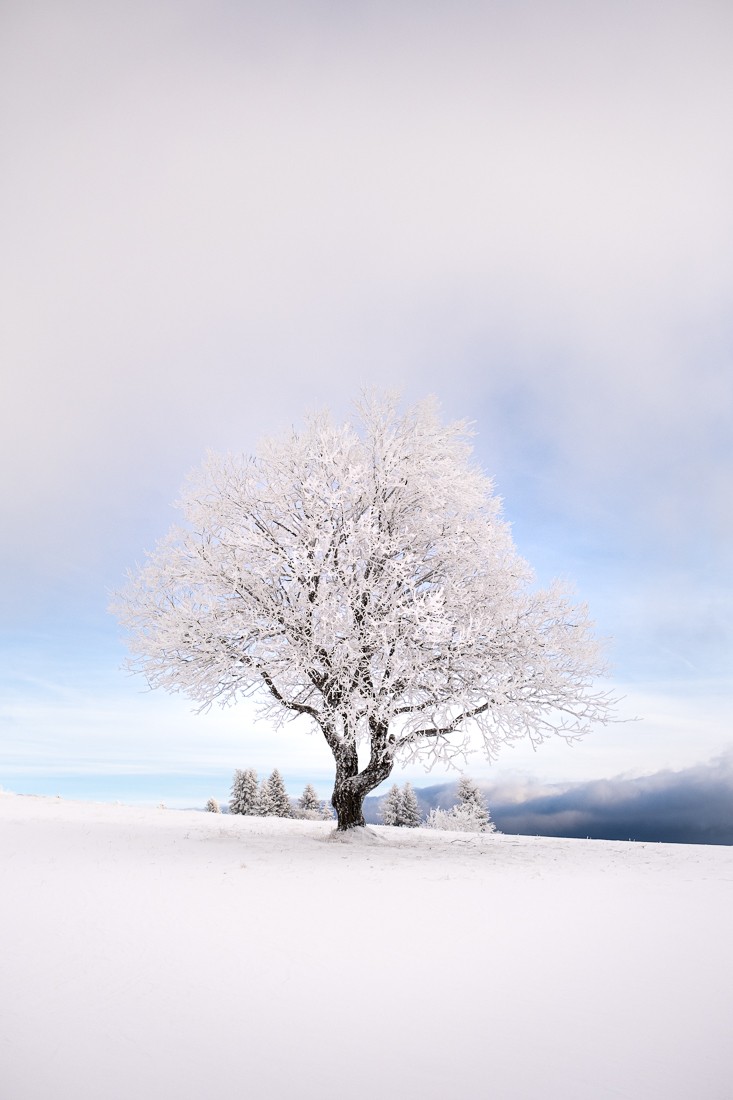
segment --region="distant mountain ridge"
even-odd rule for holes
[[[493,820],[500,831],[509,834],[670,843],[733,844],[733,753],[681,771],[663,771],[647,776],[632,778],[622,776],[610,779],[560,784],[542,784],[535,782],[502,782],[478,784],[485,796]],[[455,802],[456,782],[447,782],[424,787],[414,787],[423,819],[433,807],[447,808]],[[364,803],[365,820],[370,823],[379,823],[379,805],[383,796],[369,796]]]

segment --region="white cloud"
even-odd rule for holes
[[[724,45],[731,18],[720,5],[647,5],[609,14],[605,6],[537,5],[513,13],[468,4],[459,12],[375,9],[369,18],[333,19],[317,5],[262,16],[253,7],[132,9],[123,19],[89,5],[62,12],[39,4],[17,18],[5,79],[18,107],[6,125],[19,151],[4,177],[5,207],[12,212],[2,294],[10,309],[8,359],[17,369],[3,439],[20,472],[9,504],[24,520],[33,519],[30,497],[85,519],[107,486],[124,497],[126,482],[168,484],[206,444],[245,443],[328,396],[341,406],[362,380],[436,389],[461,411],[501,391],[510,379],[534,396],[527,427],[549,437],[564,462],[603,473],[612,450],[622,466],[659,445],[667,462],[670,431],[681,431],[687,448],[731,406],[715,347],[726,325],[731,271],[729,198],[733,141],[723,123],[733,102],[733,82]]]
[[[722,567],[733,525],[730,500],[732,387],[730,323],[733,70],[728,62],[733,10],[718,2],[620,5],[565,3],[353,6],[337,12],[318,2],[271,4],[54,5],[30,1],[9,13],[0,56],[3,142],[12,149],[0,185],[5,222],[0,287],[6,315],[3,355],[9,376],[1,417],[4,601],[17,620],[56,615],[75,642],[104,616],[105,592],[170,523],[169,506],[186,471],[206,449],[247,448],[326,401],[340,414],[362,383],[403,386],[409,398],[435,391],[450,415],[477,417],[477,455],[497,478],[529,553],[583,580],[582,595],[596,596],[602,629],[621,623],[626,663],[645,667],[646,638],[690,663],[714,649],[715,614],[704,610],[729,581]]]

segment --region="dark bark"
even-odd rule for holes
[[[393,757],[385,751],[386,741],[386,729],[375,727],[372,731],[371,756],[368,765],[360,772],[356,747],[351,743],[342,743],[334,754],[336,759],[336,773],[334,789],[331,801],[337,815],[337,829],[341,831],[364,826],[363,803],[367,794],[392,774]]]
[[[363,803],[367,790],[362,790],[351,781],[345,779],[340,782],[337,777],[332,797],[332,803],[337,815],[337,830],[342,831],[366,825],[363,813]]]

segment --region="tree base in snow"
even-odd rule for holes
[[[379,845],[384,844],[385,838],[376,832],[371,827],[366,826],[357,826],[346,829],[341,829],[337,828],[328,834],[327,841],[336,842],[353,843],[359,845]]]

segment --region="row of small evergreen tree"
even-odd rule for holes
[[[258,774],[254,768],[236,770],[234,774],[228,810],[232,813],[253,816],[275,816],[287,818],[302,818],[314,820],[330,819],[333,815],[329,805],[320,801],[316,792],[312,785],[308,783],[294,807],[285,788],[284,782],[278,769],[274,769],[269,778],[259,781]],[[207,805],[207,811],[220,812],[216,799],[210,799]]]
[[[457,790],[457,802],[449,809],[432,808],[423,824],[416,793],[408,781],[401,788],[395,783],[381,802],[379,813],[383,825],[414,828],[422,824],[429,828],[456,831],[490,833],[496,831],[484,798],[477,784],[467,776],[461,776]],[[268,779],[259,780],[255,769],[235,770],[229,804],[229,812],[253,816],[273,816],[314,820],[328,820],[333,818],[333,812],[328,803],[321,801],[312,785],[308,784],[294,805],[287,794],[281,774],[275,768]],[[208,801],[206,809],[213,812],[221,812],[218,802],[213,798]]]
[[[475,782],[466,776],[461,776],[457,791],[457,803],[447,811],[437,808],[431,810],[424,824],[427,828],[458,831],[487,833],[496,831],[483,795]],[[422,824],[417,798],[412,785],[408,782],[401,788],[395,783],[382,801],[380,807],[380,816],[383,824],[392,826],[417,827]]]
[[[416,795],[410,783],[406,782],[402,788],[395,783],[391,788],[380,804],[380,816],[383,824],[392,826],[409,827],[418,827],[421,823],[421,817]]]

